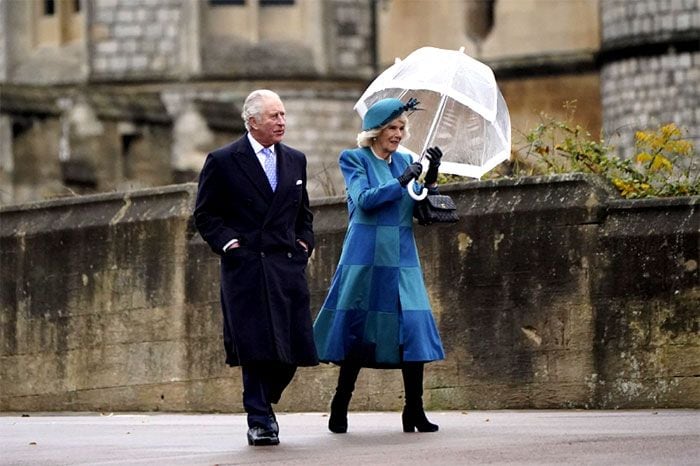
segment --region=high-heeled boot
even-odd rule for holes
[[[338,383],[335,394],[330,405],[330,413],[328,425],[329,430],[334,433],[346,433],[348,427],[347,414],[349,405],[360,368],[359,366],[354,366],[343,364],[340,369]]]
[[[330,414],[328,424],[329,430],[334,433],[346,433],[348,425],[347,414],[350,398],[347,394],[342,394],[336,391],[330,406]]]
[[[402,413],[403,432],[414,432],[416,429],[419,432],[438,432],[439,426],[430,422],[427,418],[423,409],[422,397],[423,391],[423,363],[405,363],[402,367],[402,373],[404,382],[405,398],[405,406]]]

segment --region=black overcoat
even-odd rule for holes
[[[234,366],[276,361],[298,366],[310,366],[318,363],[312,332],[306,271],[307,262],[314,245],[312,218],[306,186],[306,159],[303,153],[281,143],[276,144],[278,184],[274,193],[246,135],[240,139],[209,154],[200,174],[194,218],[197,229],[214,252],[221,256],[221,298],[224,326],[224,342],[227,364]],[[240,240],[240,247],[224,252],[223,247],[233,238]],[[297,242],[302,239],[309,247],[308,255]]]

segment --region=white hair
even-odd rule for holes
[[[366,147],[370,147],[374,139],[390,124],[397,119],[404,124],[404,134],[403,139],[407,139],[410,137],[408,117],[404,114],[403,114],[398,117],[379,127],[361,132],[357,134],[357,146],[361,148]]]
[[[278,94],[273,91],[266,89],[259,89],[250,93],[245,99],[241,116],[244,122],[246,130],[250,131],[249,122],[249,118],[254,118],[257,122],[262,115],[264,101],[268,98],[275,98],[281,101],[281,99]]]

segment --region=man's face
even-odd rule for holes
[[[265,147],[275,144],[281,141],[284,135],[286,126],[285,109],[281,101],[275,97],[265,97],[263,100],[263,110],[257,120],[251,116],[249,122],[251,135]]]

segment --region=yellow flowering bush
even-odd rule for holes
[[[640,168],[638,175],[631,180],[620,178],[613,178],[614,185],[622,187],[621,191],[625,197],[645,197],[646,192],[656,196],[676,196],[700,194],[700,177],[697,173],[693,176],[692,170],[698,170],[698,156],[692,143],[682,137],[682,130],[673,123],[669,123],[655,130],[645,131],[639,131],[635,132],[636,153],[635,162]],[[636,185],[629,182],[636,181]]]
[[[672,122],[649,130],[639,131],[635,134],[636,156],[631,159],[620,159],[602,139],[596,140],[584,128],[543,116],[543,122],[524,136],[524,146],[514,151],[509,176],[537,175],[576,172],[593,173],[606,179],[626,198],[634,198],[700,195],[700,156],[690,141],[683,138],[683,131]],[[493,176],[505,176],[496,171]]]

